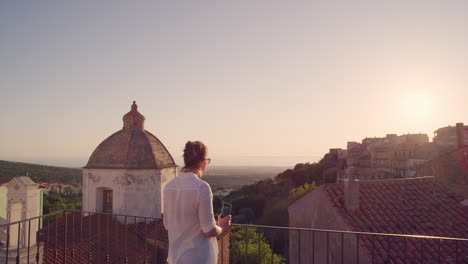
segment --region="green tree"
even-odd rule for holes
[[[52,189],[44,196],[43,210],[44,214],[49,214],[58,211],[63,210],[65,207],[62,200],[61,194]]]
[[[277,264],[281,264],[286,263],[285,258],[273,252],[270,246],[269,240],[265,237],[263,233],[257,231],[257,229],[252,227],[239,227],[235,228],[233,227],[230,234],[230,244],[232,245],[233,263],[235,264],[239,263],[246,264],[268,264],[272,263]]]
[[[291,190],[288,198],[293,202],[299,199],[311,191],[315,190],[316,189],[316,185],[315,182],[311,182],[313,183],[306,183],[301,186],[298,187]]]

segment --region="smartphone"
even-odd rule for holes
[[[228,203],[224,202],[223,201],[221,212],[221,217],[223,217],[223,218],[231,214],[232,205]]]

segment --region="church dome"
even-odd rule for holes
[[[144,129],[144,125],[145,117],[138,112],[135,100],[131,107],[131,111],[124,115],[123,120],[123,129],[110,136],[99,145],[92,154],[85,168],[92,169],[158,169],[176,167],[174,160],[166,148],[157,137]]]

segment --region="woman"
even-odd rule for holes
[[[210,186],[206,182],[201,179],[206,168],[210,161],[207,157],[207,148],[202,142],[198,141],[192,142],[188,141],[185,146],[183,157],[185,166],[178,175],[165,186],[164,193],[163,220],[169,236],[169,247],[168,264],[216,264],[218,254],[217,237],[221,237],[228,233],[230,228],[231,215],[222,218],[218,215],[218,225],[215,221],[212,204],[213,197]]]

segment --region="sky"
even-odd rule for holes
[[[166,146],[179,163],[186,140],[201,140],[207,144],[214,165],[251,165],[292,166],[298,162],[314,161],[333,147],[345,147],[347,141],[359,141],[364,137],[383,136],[389,133],[426,133],[431,137],[437,128],[461,122],[468,123],[464,107],[468,92],[468,15],[468,1],[410,1],[335,1],[254,1],[0,1],[0,76],[1,102],[0,159],[82,167],[99,143],[122,127],[122,116],[129,111],[133,100],[137,101],[140,111],[146,118],[146,129],[156,135]]]

